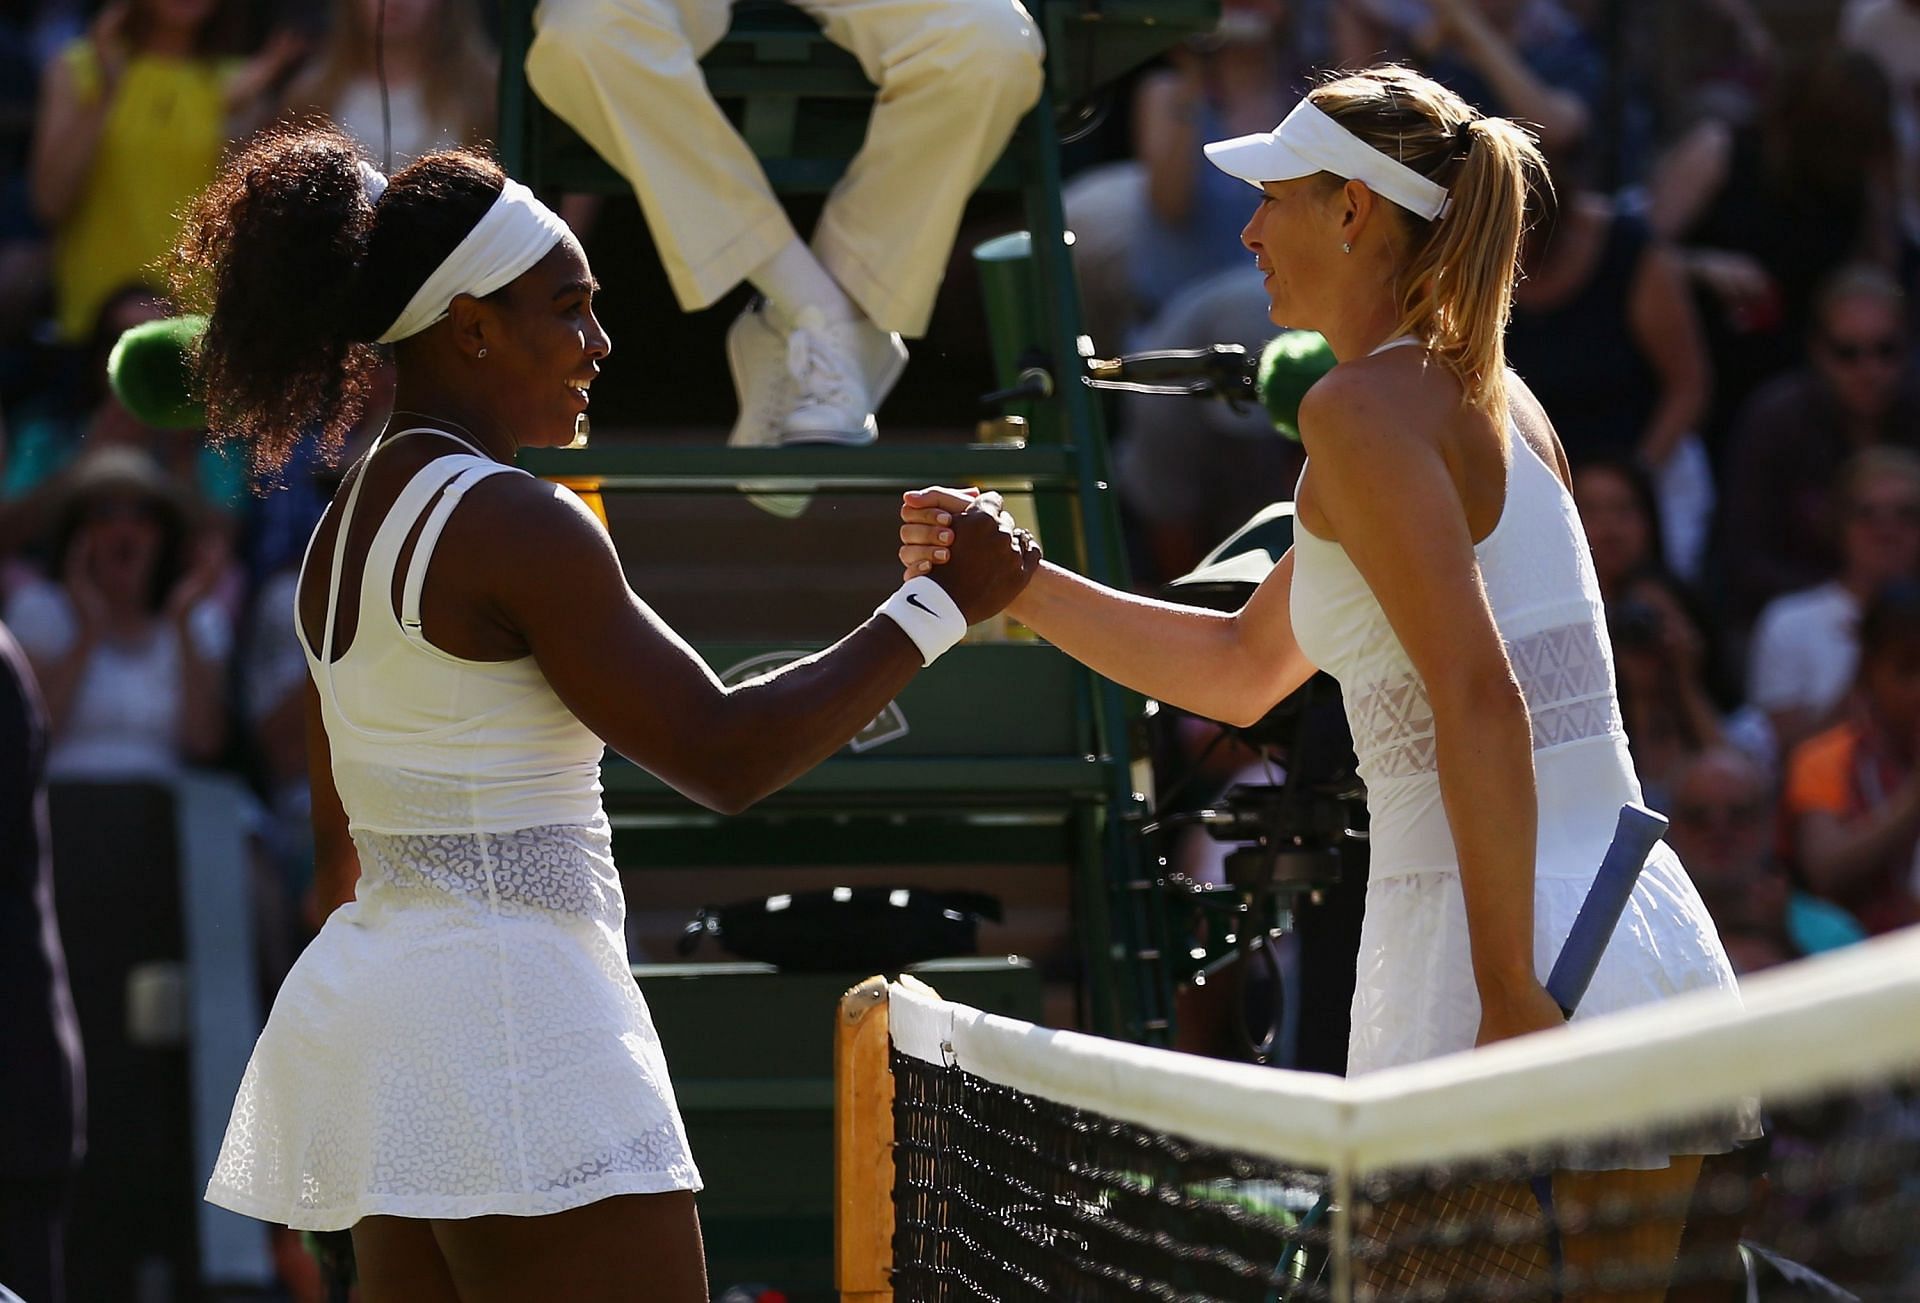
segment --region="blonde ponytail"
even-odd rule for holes
[[[1312,91],[1313,102],[1360,139],[1450,189],[1451,203],[1445,215],[1430,222],[1389,204],[1408,232],[1408,253],[1397,279],[1401,319],[1394,333],[1418,336],[1461,381],[1467,401],[1504,423],[1507,408],[1504,346],[1529,198],[1536,187],[1550,187],[1546,166],[1532,135],[1510,120],[1481,116],[1450,90],[1413,70],[1390,64],[1340,78]]]

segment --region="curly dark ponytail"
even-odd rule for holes
[[[427,154],[395,175],[377,207],[367,199],[356,145],[350,136],[323,121],[275,127],[251,139],[192,206],[173,253],[172,278],[179,300],[210,315],[198,358],[197,379],[204,388],[212,433],[247,444],[256,473],[269,474],[281,467],[302,435],[316,433],[331,453],[364,410],[381,355],[372,341],[385,331],[426,278],[466,236],[501,191],[505,176],[489,158],[459,150]]]

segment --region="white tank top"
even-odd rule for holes
[[[468,487],[496,473],[526,473],[495,461],[449,431],[415,426],[394,436],[434,432],[474,449],[429,461],[405,486],[375,532],[362,572],[358,613],[349,648],[334,661],[334,631],[345,546],[365,471],[356,479],[341,514],[330,574],[323,646],[316,655],[295,610],[296,627],[320,696],[335,783],[353,832],[394,834],[506,832],[546,825],[598,825],[603,819],[600,801],[602,742],[561,703],[532,657],[482,663],[453,656],[427,643],[420,629],[420,598],[428,566],[443,528]],[[406,574],[398,620],[390,593],[402,545],[425,516]],[[383,436],[368,454],[369,463],[388,436]]]
[[[1537,877],[1591,878],[1612,835],[1621,803],[1641,799],[1623,727],[1601,597],[1582,525],[1564,483],[1509,421],[1510,467],[1502,513],[1494,529],[1475,549],[1491,608],[1530,713],[1539,811]],[[1315,537],[1296,521],[1290,613],[1302,653],[1339,681],[1369,802],[1372,881],[1423,871],[1458,869],[1437,775],[1433,717],[1425,688],[1365,580],[1339,544]]]

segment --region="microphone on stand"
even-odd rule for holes
[[[1306,392],[1336,364],[1328,344],[1316,331],[1292,330],[1278,335],[1252,357],[1240,344],[1216,344],[1200,348],[1144,351],[1107,358],[1087,358],[1083,382],[1094,389],[1224,400],[1236,411],[1255,403],[1265,409],[1277,433],[1298,441],[1297,417],[1299,405]]]

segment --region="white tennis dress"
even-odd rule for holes
[[[1296,522],[1291,610],[1297,640],[1308,659],[1340,681],[1370,813],[1370,871],[1352,1012],[1348,1073],[1352,1075],[1473,1047],[1480,1019],[1458,863],[1437,775],[1433,715],[1424,686],[1365,580],[1339,544],[1317,538]],[[1543,981],[1549,973],[1609,845],[1621,804],[1642,799],[1624,731],[1597,578],[1573,501],[1559,477],[1510,423],[1510,468],[1503,512],[1493,532],[1475,548],[1492,611],[1531,715],[1538,812],[1534,967]],[[1733,972],[1707,910],[1674,852],[1661,842],[1648,861],[1576,1016],[1584,1019],[1699,988],[1736,989]]]
[[[319,655],[300,636],[321,700],[334,775],[363,870],[352,902],[334,911],[285,980],[244,1075],[206,1198],[222,1207],[298,1229],[342,1229],[371,1214],[424,1218],[548,1214],[619,1194],[700,1188],[650,1012],[629,973],[622,894],[600,797],[601,742],[563,706],[531,657],[505,662],[469,662],[436,649],[421,636],[418,601],[441,529],[468,487],[493,474],[523,473],[474,452],[433,459],[401,492],[370,545],[350,647],[335,663],[332,646],[341,564],[360,479],[343,509],[330,575],[326,631]],[[395,618],[390,591],[405,536],[425,517]]]

